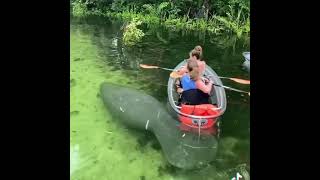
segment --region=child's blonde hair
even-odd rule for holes
[[[187,68],[189,72],[190,79],[194,80],[194,81],[198,79],[199,73],[199,68],[198,64],[196,60],[188,60],[187,67]]]

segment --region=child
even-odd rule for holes
[[[209,81],[208,81],[206,85],[202,80],[200,73],[200,69],[198,65],[197,60],[191,59],[189,59],[187,65],[187,69],[189,73],[185,73],[181,79],[181,82],[183,89],[181,102],[185,104],[195,105],[200,104],[208,104],[209,102],[209,95],[211,91],[213,82]]]

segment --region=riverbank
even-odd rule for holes
[[[137,10],[138,8],[134,6],[128,6],[124,8],[120,11],[114,12],[108,8],[102,9],[98,7],[92,8],[88,8],[88,5],[80,2],[81,1],[76,1],[72,3],[72,15],[76,17],[85,17],[91,15],[95,15],[116,18],[128,21],[135,19],[144,23],[149,24],[163,25],[167,28],[175,30],[185,30],[206,31],[214,35],[218,35],[227,33],[235,35],[239,38],[250,37],[250,16],[248,15],[246,16],[242,15],[242,8],[238,11],[234,10],[231,6],[229,12],[226,12],[226,16],[213,15],[209,17],[203,18],[190,18],[189,15],[179,16],[170,14],[162,13],[166,11],[161,11],[164,7],[162,2],[157,8],[156,5],[144,4],[143,7],[144,10]]]

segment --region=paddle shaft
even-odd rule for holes
[[[175,70],[173,69],[165,68],[161,67],[157,67],[164,70],[173,71]]]
[[[227,89],[232,90],[238,92],[244,93],[248,93],[249,95],[249,92],[244,91],[237,89],[226,86],[216,84],[212,83],[212,85],[213,85]],[[173,77],[171,72],[170,77],[173,78],[181,78],[179,77]]]
[[[249,92],[244,91],[233,88],[226,86],[215,84],[213,84],[213,85],[227,89],[232,90],[238,92],[246,93],[250,95]],[[174,69],[165,68],[157,66],[149,66],[149,67],[153,68],[157,68],[170,71],[174,72]],[[149,65],[144,65],[140,64],[141,67],[146,68],[143,66],[147,66],[148,69],[148,66]],[[225,77],[218,77],[221,78],[227,78]],[[171,77],[171,74],[170,75]]]
[[[164,70],[173,71],[175,70],[173,69],[165,68],[161,67],[157,67]],[[218,76],[219,78],[226,79],[231,79],[233,78],[226,77]],[[232,89],[232,88],[231,87],[231,89]],[[240,91],[241,91],[241,90],[240,89]],[[242,92],[243,92],[243,91],[242,90]]]
[[[248,92],[237,89],[226,86],[215,84],[212,85],[220,87],[227,89],[239,92],[246,93],[250,93]]]

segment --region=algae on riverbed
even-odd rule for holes
[[[70,132],[70,175],[71,179],[93,179],[97,180],[102,179],[138,179],[143,176],[146,179],[168,179],[168,174],[160,178],[158,175],[158,168],[166,163],[160,151],[154,149],[150,146],[145,146],[143,152],[139,149],[138,136],[133,136],[131,131],[126,129],[108,114],[101,100],[97,95],[99,91],[99,86],[103,81],[124,84],[138,88],[141,86],[135,80],[125,76],[120,70],[114,71],[104,63],[103,57],[98,57],[97,48],[90,40],[90,34],[86,34],[82,32],[75,26],[71,26],[71,58],[70,81],[73,85],[70,89],[70,121],[71,125]],[[78,59],[86,59],[81,61]]]

